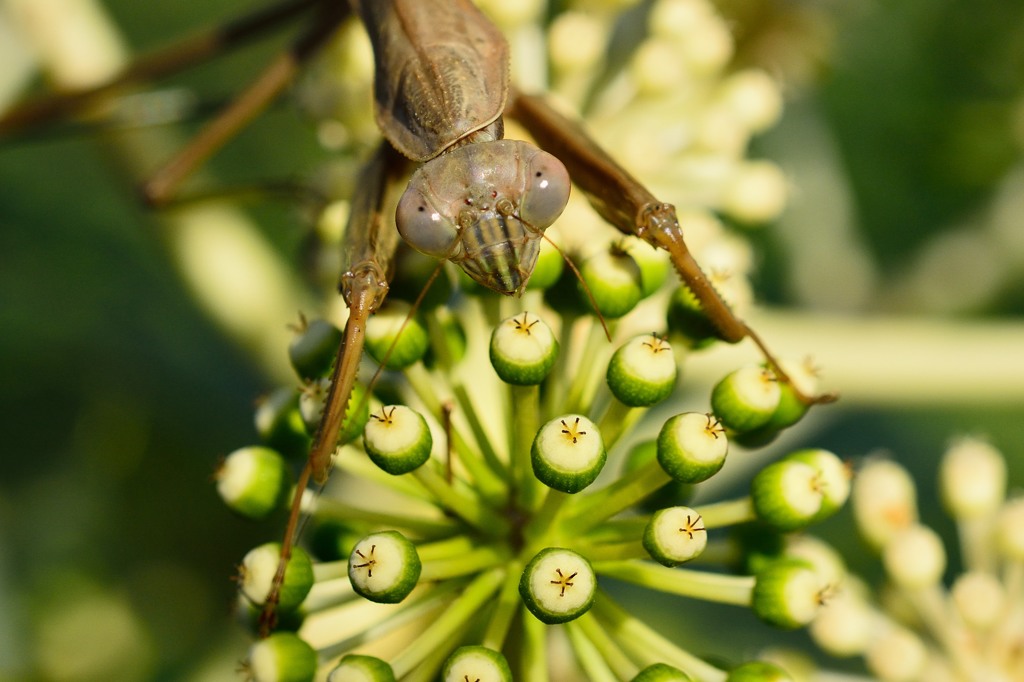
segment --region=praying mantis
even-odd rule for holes
[[[230,24],[207,40],[139,63],[109,85],[28,103],[0,117],[0,133],[69,113],[122,82],[158,76],[244,41],[294,16],[310,14],[309,29],[248,88],[142,188],[148,202],[157,206],[171,202],[184,178],[287,86],[302,67],[332,36],[348,15],[357,14],[370,36],[375,56],[375,117],[384,139],[363,169],[346,230],[339,288],[350,313],[337,354],[319,428],[300,476],[283,540],[281,561],[261,616],[261,634],[267,635],[274,625],[277,597],[301,515],[301,492],[312,482],[326,481],[357,375],[367,321],[386,300],[399,234],[417,250],[457,263],[480,284],[504,294],[521,294],[531,273],[544,232],[565,207],[571,179],[606,222],[667,252],[681,280],[692,291],[723,340],[734,343],[751,338],[781,381],[789,379],[759,336],[730,310],[688,250],[673,206],[660,201],[592,140],[579,123],[558,112],[541,97],[519,91],[509,82],[509,48],[501,33],[467,0],[353,0],[349,3],[325,0],[285,0]],[[503,139],[503,116],[516,119],[539,145]],[[417,164],[393,216],[386,211],[412,165]],[[826,402],[831,396],[799,396],[805,403]]]

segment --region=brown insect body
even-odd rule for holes
[[[467,137],[496,123],[486,137],[497,140],[502,137],[500,118],[504,109],[509,87],[509,49],[503,34],[468,0],[429,1],[419,0],[368,0],[360,3],[359,11],[373,46],[375,61],[375,118],[382,133],[397,150],[414,161],[424,162],[465,141]]]

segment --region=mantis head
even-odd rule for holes
[[[552,155],[522,141],[497,140],[458,147],[427,162],[414,173],[397,209],[396,220],[400,234],[414,248],[426,254],[457,263],[477,282],[497,292],[518,295],[523,291],[536,263],[543,233],[563,211],[568,199],[570,184],[568,173],[562,163]]]

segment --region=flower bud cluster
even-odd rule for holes
[[[601,577],[615,578],[663,592],[750,606],[766,622],[781,628],[802,627],[814,618],[834,577],[813,560],[795,555],[765,561],[745,575],[728,576],[673,566],[700,562],[711,538],[724,543],[728,527],[764,523],[781,532],[802,528],[835,513],[850,491],[846,469],[833,453],[814,449],[795,451],[755,475],[749,497],[694,506],[684,504],[689,491],[721,470],[735,432],[711,412],[681,412],[664,420],[657,438],[626,448],[627,439],[654,407],[669,404],[678,382],[679,360],[667,338],[649,333],[606,344],[595,317],[559,314],[536,292],[540,312],[522,311],[496,324],[487,343],[485,307],[498,301],[482,295],[458,297],[424,314],[425,328],[437,328],[451,312],[464,333],[431,335],[428,351],[386,375],[375,391],[355,394],[339,448],[332,482],[342,488],[307,500],[314,527],[309,542],[315,561],[298,546],[291,552],[277,606],[279,622],[299,629],[300,640],[281,634],[256,643],[249,664],[304,679],[309,651],[335,653],[320,662],[334,669],[332,680],[369,672],[383,680],[427,665],[461,671],[471,661],[489,670],[481,679],[505,679],[506,655],[517,613],[535,628],[564,623],[575,629],[579,656],[595,646],[605,657],[609,630],[637,628],[640,648],[632,657],[638,679],[684,679],[709,665],[671,644],[656,644],[657,635],[600,589]],[[289,457],[302,458],[316,421],[287,415],[303,412],[300,398],[260,405],[258,419],[266,445],[243,447],[225,459],[217,486],[233,511],[257,519],[281,513],[294,494]],[[281,548],[270,542],[251,552],[242,563],[243,612],[250,623],[268,595]],[[425,632],[397,657],[371,656],[349,645],[373,632],[382,636],[405,622],[419,622]],[[444,649],[444,642],[484,627],[473,657]],[[323,335],[323,323],[305,325],[293,348],[310,348],[306,334]],[[312,364],[293,349],[297,373]],[[453,366],[429,358],[461,355]],[[391,337],[401,356],[404,331]],[[335,629],[339,620],[354,630],[344,636]],[[608,474],[610,460],[623,472],[618,477]],[[761,382],[763,367],[750,373]]]
[[[749,493],[733,500],[691,503],[689,495],[724,467],[732,446],[759,447],[802,418],[807,407],[798,397],[816,392],[815,373],[800,363],[782,362],[789,384],[762,364],[739,368],[706,393],[696,410],[674,409],[683,364],[694,350],[718,342],[721,335],[690,288],[670,281],[666,255],[636,238],[613,237],[588,204],[574,199],[548,235],[579,264],[579,281],[547,242],[522,300],[502,299],[463,278],[455,288],[436,287],[416,312],[404,303],[411,267],[399,266],[388,304],[365,325],[365,349],[381,372],[368,388],[358,385],[350,399],[329,485],[319,494],[293,489],[292,474],[308,452],[328,392],[331,362],[342,332],[329,322],[303,320],[290,357],[305,388],[280,388],[262,403],[256,416],[261,443],[228,456],[217,483],[231,509],[255,519],[280,517],[297,494],[307,517],[304,550],[292,550],[277,611],[278,632],[254,645],[248,666],[256,679],[308,680],[316,668],[329,679],[541,679],[549,664],[551,625],[563,629],[579,667],[593,680],[785,680],[786,674],[771,664],[736,659],[728,670],[703,660],[649,626],[604,590],[604,579],[622,580],[658,592],[750,607],[766,622],[783,629],[804,626],[816,615],[833,577],[811,558],[773,555],[730,574],[721,559],[730,530],[748,529],[774,539],[835,513],[850,491],[846,470],[834,453],[813,449],[793,452],[755,477]],[[647,34],[621,63],[605,63],[626,2],[578,0],[550,18],[542,3],[479,3],[510,36],[515,79],[528,88],[548,66],[529,62],[546,42],[553,94],[586,117],[596,137],[659,196],[678,205],[689,248],[729,307],[740,316],[750,303],[751,250],[721,221],[756,223],[773,219],[785,203],[785,184],[777,167],[744,158],[748,140],[778,117],[779,91],[762,72],[727,72],[733,44],[725,23],[706,0],[658,0],[648,9]],[[373,62],[355,24],[322,57],[300,94],[321,122],[321,137],[331,146],[354,150],[372,127],[370,113],[336,103],[369,97]],[[242,590],[243,614],[251,626],[267,592],[268,566],[245,561],[243,575],[259,584]],[[270,545],[253,552],[264,559],[278,550]],[[344,200],[329,212],[344,215]]]
[[[879,553],[886,579],[885,600],[871,600],[866,587],[851,577],[810,628],[812,636],[821,648],[837,657],[862,656],[870,675],[885,682],[924,679],[959,680],[1018,680],[1024,671],[1019,645],[1024,639],[1024,601],[1020,593],[1024,550],[1024,507],[1019,499],[1008,498],[1006,460],[989,442],[965,437],[949,446],[939,465],[939,492],[947,513],[953,518],[958,532],[961,573],[948,581],[949,562],[947,549],[938,533],[919,519],[914,481],[902,466],[888,459],[868,460],[859,471],[852,490],[854,516],[863,539]]]

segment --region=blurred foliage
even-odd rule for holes
[[[251,406],[269,380],[204,318],[178,280],[147,215],[94,136],[71,134],[0,143],[0,402],[5,437],[0,490],[0,679],[60,678],[59,668],[38,669],[35,662],[57,641],[52,617],[98,596],[133,631],[138,658],[122,679],[193,679],[210,660],[229,671],[242,651],[242,636],[229,621],[234,561],[267,533],[232,518],[218,502],[209,477],[221,455],[254,439]],[[883,275],[900,274],[930,240],[985,208],[1013,167],[1020,165],[1024,120],[1024,4],[989,0],[908,0],[897,2],[722,0],[723,10],[737,26],[741,59],[779,73],[796,105],[818,110],[838,151],[840,168],[851,197],[859,237]],[[949,437],[960,430],[986,434],[1009,456],[1011,481],[1024,481],[1024,432],[1018,406],[955,406],[933,410],[911,405],[902,410],[835,407],[814,436],[814,443],[851,457],[887,447],[918,473],[924,502],[934,502],[932,465]],[[214,174],[242,182],[309,172],[323,160],[308,123],[284,105],[267,114],[211,162]],[[238,0],[138,4],[123,0],[106,3],[136,48],[144,48],[252,5]],[[214,103],[230,95],[281,42],[273,40],[173,79]],[[294,208],[261,203],[247,208],[285,255],[298,262],[304,229]],[[778,302],[787,302],[785,254],[768,233],[757,238],[781,260],[766,262],[764,288]],[[1006,316],[1024,313],[1019,274],[982,308]],[[759,149],[771,154],[778,148],[768,136]],[[91,627],[65,624],[84,638]]]

